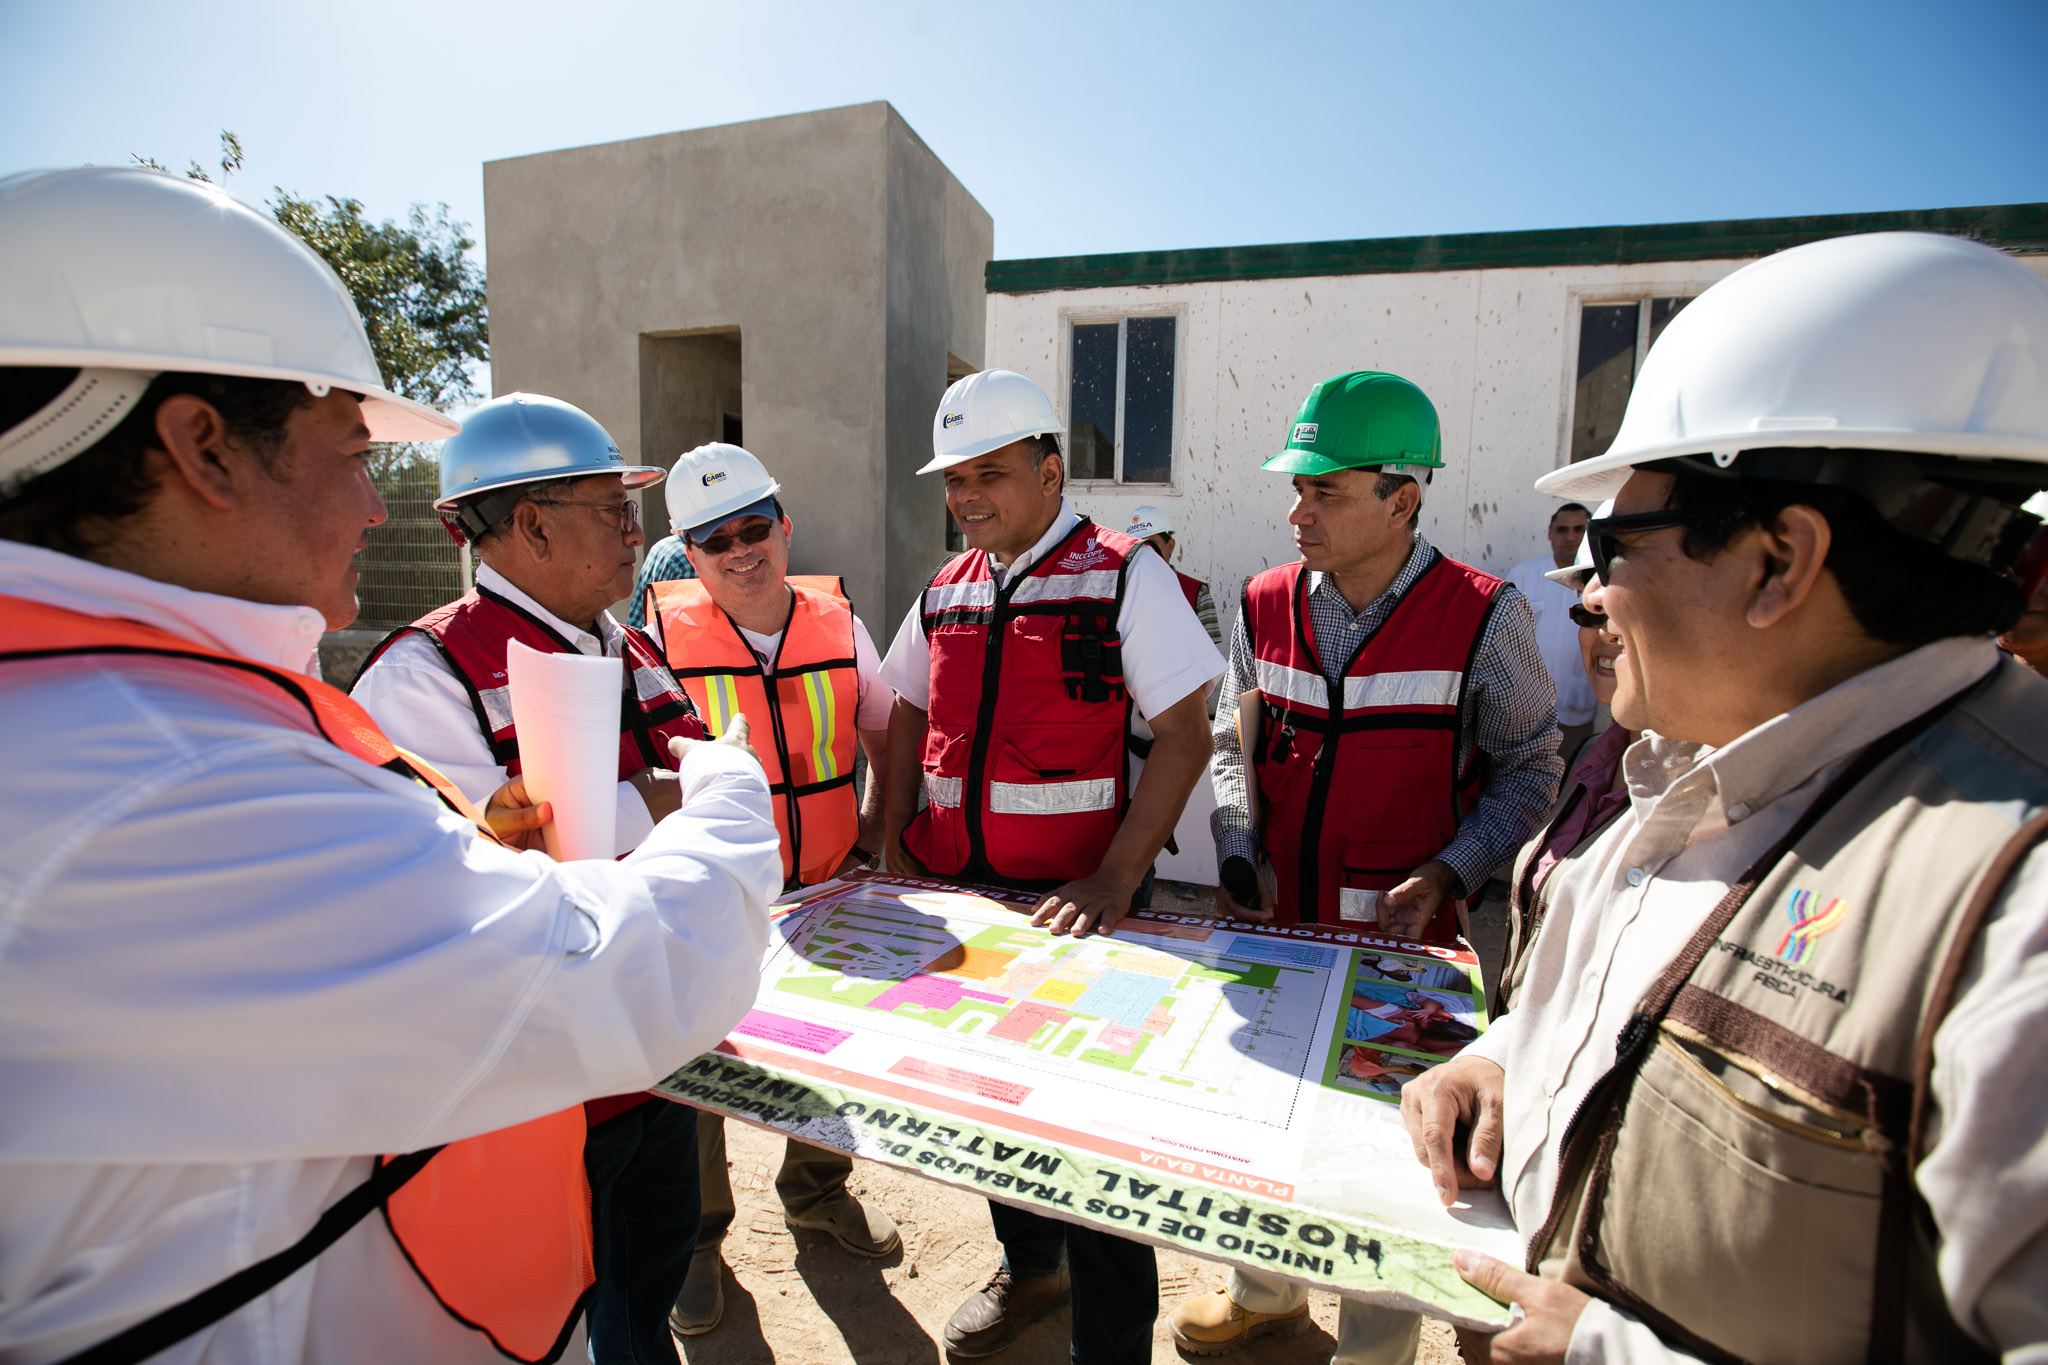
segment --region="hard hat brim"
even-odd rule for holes
[[[1264,461],[1261,466],[1262,470],[1287,473],[1291,475],[1323,475],[1353,467],[1314,452],[1292,448],[1288,448]]]
[[[943,456],[936,456],[915,472],[920,475],[940,470],[988,455],[1007,446],[1039,436],[1063,434],[1060,427],[1047,427],[1042,429],[975,443],[963,451],[953,452]]]
[[[2033,437],[1984,433],[1926,432],[1889,428],[1808,427],[1796,429],[1766,429],[1698,436],[1622,451],[1613,451],[1551,471],[1535,480],[1535,490],[1554,497],[1583,500],[1614,498],[1636,468],[1663,460],[1745,449],[1798,448],[1866,449],[1949,456],[1960,459],[2019,459],[2048,463],[2048,441]]]
[[[687,528],[677,528],[687,541],[694,543],[728,522],[755,516],[774,518],[776,514],[775,496],[779,489],[779,483],[774,491],[746,504],[717,514],[707,520],[701,521]]]
[[[632,466],[612,466],[602,468],[515,474],[499,479],[468,486],[437,499],[433,505],[437,512],[448,512],[458,503],[497,490],[520,485],[573,480],[616,474],[624,476],[624,486],[629,492],[659,484],[669,472],[658,467]]]
[[[365,385],[360,378],[326,372],[260,363],[199,359],[186,355],[114,352],[83,347],[0,346],[0,367],[36,367],[117,369],[153,372],[207,373],[233,377],[296,382],[354,393],[361,399],[363,417],[373,440],[384,442],[438,441],[459,433],[462,423],[432,408],[383,388]]]
[[[1591,566],[1575,563],[1561,568],[1556,568],[1544,572],[1543,576],[1550,581],[1565,587],[1577,590],[1580,586],[1575,580],[1582,575],[1589,575],[1593,572]]]
[[[1261,469],[1296,475],[1322,475],[1349,469],[1356,469],[1375,472],[1401,472],[1413,469],[1432,469],[1444,467],[1442,461],[1409,461],[1387,460],[1357,464],[1346,464],[1315,452],[1290,447],[1262,463]]]

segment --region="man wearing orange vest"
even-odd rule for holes
[[[792,527],[777,498],[780,486],[753,455],[737,445],[713,442],[679,455],[665,490],[670,520],[698,577],[650,583],[644,603],[646,626],[713,733],[722,733],[736,714],[747,714],[769,779],[787,887],[814,884],[871,861],[880,838],[891,694],[880,678],[877,652],[866,627],[852,612],[838,578],[788,575]],[[775,1184],[790,1226],[830,1232],[849,1252],[886,1257],[902,1243],[887,1213],[862,1206],[845,1188],[852,1158],[790,1139]],[[703,1208],[696,1253],[669,1320],[673,1331],[686,1336],[712,1331],[723,1313],[721,1244],[734,1216],[722,1115],[701,1111],[697,1131]],[[855,796],[855,739],[868,759],[865,791]]]
[[[1290,426],[1284,448],[1263,467],[1292,477],[1296,503],[1288,518],[1302,559],[1253,577],[1236,625],[1214,731],[1219,913],[1282,923],[1374,923],[1398,933],[1446,941],[1457,933],[1456,898],[1475,892],[1535,828],[1555,794],[1561,773],[1552,684],[1539,652],[1528,602],[1511,585],[1440,554],[1417,530],[1423,484],[1442,461],[1437,412],[1419,387],[1392,373],[1360,370],[1315,385]],[[1199,1355],[1231,1351],[1263,1332],[1292,1330],[1308,1320],[1306,1287],[1277,1277],[1234,1268],[1223,1291],[1184,1300],[1170,1315],[1176,1342]],[[1420,1333],[1417,1315],[1344,1300],[1340,1317],[1337,1365],[1397,1365],[1413,1359]],[[1240,737],[1236,715],[1246,692],[1257,697],[1257,733]]]
[[[33,1365],[73,1358],[217,1365],[318,1361],[536,1361],[557,1356],[593,1281],[582,1100],[647,1086],[721,1037],[750,1004],[777,864],[764,779],[738,745],[676,745],[678,805],[623,862],[559,863],[481,837],[463,794],[395,748],[357,704],[318,679],[316,643],[356,615],[354,553],[385,512],[365,464],[370,440],[439,440],[456,424],[386,390],[348,293],[321,260],[277,224],[212,187],[142,169],[97,168],[0,179],[0,751],[0,883],[9,889],[0,957],[0,1265],[0,1357]],[[542,818],[515,781],[490,802],[529,837]]]
[[[631,586],[634,551],[642,542],[633,492],[663,478],[660,468],[628,465],[604,427],[572,404],[535,394],[513,393],[483,404],[440,449],[440,510],[477,557],[476,584],[467,594],[390,635],[372,653],[352,694],[395,742],[424,758],[477,801],[523,769],[507,684],[507,655],[513,641],[542,652],[609,656],[621,659],[616,852],[629,853],[675,805],[676,787],[666,759],[669,740],[704,737],[693,707],[646,635],[617,623],[606,609]],[[596,1362],[664,1362],[673,1353],[665,1317],[687,1269],[698,1222],[694,1110],[637,1092],[590,1101],[587,1152],[595,1215],[597,1288],[590,1315]]]
[[[897,696],[891,727],[886,849],[890,869],[1040,892],[1032,922],[1060,934],[1110,933],[1131,909],[1150,903],[1152,864],[1171,833],[1210,750],[1203,702],[1223,663],[1164,562],[1140,542],[1080,517],[1065,500],[1058,420],[1044,391],[1022,374],[994,369],[965,377],[949,388],[933,421],[934,458],[919,472],[943,471],[948,507],[971,548],[941,566],[900,627],[882,671]],[[959,1307],[945,1329],[946,1347],[960,1357],[993,1355],[1071,1296],[1074,1365],[1142,1365],[1150,1360],[1158,1284],[1152,1248],[1023,1208],[990,1202],[991,1217],[1004,1259],[989,1283]],[[927,805],[915,808],[921,778]]]

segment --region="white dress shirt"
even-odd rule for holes
[[[493,759],[488,736],[481,729],[467,691],[435,644],[415,631],[399,638],[357,680],[351,693],[394,743],[426,760],[480,807],[507,779],[507,770]],[[623,656],[623,629],[607,610],[598,612],[596,635],[555,616],[490,566],[478,563],[475,582],[532,613],[587,656]],[[654,826],[643,798],[630,782],[617,784],[616,853],[626,853],[638,845]]]
[[[1557,567],[1550,555],[1540,555],[1515,566],[1504,578],[1519,589],[1529,601],[1535,620],[1537,643],[1544,663],[1556,687],[1557,723],[1563,728],[1592,721],[1597,705],[1580,651],[1580,627],[1570,619],[1569,609],[1580,601],[1579,594],[1543,576]]]
[[[1631,805],[1575,863],[1550,881],[1551,907],[1535,943],[1520,1004],[1464,1052],[1499,1064],[1505,1073],[1504,1147],[1499,1176],[1519,1229],[1531,1236],[1544,1223],[1556,1188],[1563,1128],[1616,1058],[1616,1039],[1637,1002],[1737,878],[1794,823],[1841,770],[1869,743],[1985,675],[1999,657],[1990,640],[1948,639],[1866,671],[1715,750],[1646,733],[1622,756]],[[1990,917],[1949,1016],[1935,1035],[1929,1154],[1914,1174],[1942,1236],[1940,1278],[1957,1319],[1998,1345],[2008,1361],[2048,1361],[2048,1088],[2041,1085],[2041,1061],[2048,1046],[2048,848],[2036,848]],[[1568,1364],[1690,1360],[1625,1312],[1597,1299],[1578,1320]]]
[[[1153,737],[1148,720],[1189,696],[1202,692],[1224,672],[1224,659],[1182,592],[1175,574],[1151,547],[1141,545],[1130,564],[1118,620],[1124,681],[1135,705],[1130,731],[1142,740]],[[921,619],[922,595],[912,604],[882,664],[881,675],[895,693],[921,710],[929,710],[930,654]],[[988,565],[999,590],[1013,577],[1027,572],[1074,530],[1081,517],[1063,497],[1059,511],[1044,535],[1005,570],[991,557]],[[1142,765],[1132,759],[1133,785]]]
[[[894,696],[881,677],[878,651],[864,622],[856,614],[853,618],[856,673],[857,677],[856,730],[886,730]],[[763,667],[764,676],[773,676],[773,661],[785,632],[759,633],[738,626],[733,625]],[[649,618],[646,631],[667,654],[658,614]]]
[[[563,863],[490,845],[417,783],[361,762],[312,732],[302,707],[253,692],[223,669],[106,655],[0,665],[0,1046],[0,1360],[40,1365],[82,1350],[298,1241],[328,1204],[369,1175],[372,1155],[409,1152],[650,1084],[717,1041],[751,1004],[781,862],[763,776],[742,754],[703,745],[681,767],[683,803],[626,861]],[[169,1365],[502,1361],[485,1337],[458,1325],[427,1293],[375,1216],[274,1290],[157,1358]],[[0,541],[0,593],[144,623],[275,667],[312,672],[319,613],[193,592],[37,548]]]

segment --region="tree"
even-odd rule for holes
[[[354,299],[387,385],[405,396],[437,407],[479,396],[470,366],[489,362],[485,275],[468,254],[475,246],[466,223],[451,219],[446,205],[412,205],[406,223],[369,221],[359,200],[329,196],[311,200],[278,187],[268,207],[278,222],[301,238],[335,270]],[[236,134],[222,131],[220,169],[223,180],[242,166],[243,150]],[[194,160],[185,174],[210,183],[213,177]],[[136,155],[136,163],[164,171],[160,161]]]
[[[278,187],[267,206],[278,222],[305,242],[333,268],[355,301],[381,373],[391,390],[440,408],[479,395],[471,370],[489,359],[484,273],[467,254],[476,246],[464,223],[451,219],[446,205],[413,205],[405,222],[371,222],[357,199],[328,196],[309,199]],[[389,627],[405,623],[460,594],[464,587],[458,554],[432,507],[438,488],[436,452],[430,445],[404,443],[373,445],[369,469],[390,514],[361,559],[361,623]],[[243,150],[234,132],[221,132],[219,172],[223,180],[242,166]],[[185,175],[211,183],[213,174],[193,160]],[[137,155],[136,163],[165,171],[160,162]]]

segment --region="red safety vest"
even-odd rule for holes
[[[1096,872],[1122,819],[1128,796],[1127,737],[1132,705],[1123,678],[1118,620],[1130,561],[1140,542],[1084,520],[1033,567],[998,591],[982,551],[969,551],[943,565],[921,596],[921,620],[930,650],[930,702],[922,762],[928,804],[903,832],[904,844],[934,875],[1056,884]]]
[[[1198,598],[1205,585],[1202,581],[1175,570],[1175,575],[1181,590],[1191,608],[1199,609]]]
[[[775,693],[771,701],[760,660],[700,580],[670,580],[649,585],[649,610],[657,614],[670,668],[715,736],[724,732],[735,714],[746,714],[770,785],[786,883],[811,885],[831,878],[858,840],[858,805],[854,788],[858,686],[853,615],[839,577],[788,576],[792,607],[772,667]]]
[[[387,1223],[412,1266],[443,1307],[514,1359],[533,1362],[554,1358],[568,1338],[595,1278],[589,1189],[583,1161],[586,1121],[580,1106],[447,1145],[384,1203]],[[420,782],[491,837],[474,805],[432,768],[397,749],[355,701],[321,681],[214,650],[140,622],[82,614],[10,596],[0,596],[0,662],[76,657],[136,656],[196,668],[235,682],[269,700],[281,695],[305,708],[308,729],[362,761]]]
[[[1339,922],[1348,891],[1388,891],[1442,851],[1475,803],[1483,773],[1458,717],[1470,662],[1502,581],[1438,554],[1372,635],[1357,644],[1335,686],[1326,680],[1320,650],[1342,642],[1317,642],[1306,604],[1308,575],[1300,562],[1264,571],[1247,585],[1245,607],[1263,706],[1262,737],[1255,759],[1260,798],[1258,829],[1278,882],[1277,923]],[[1435,942],[1456,937],[1455,905],[1447,901],[1423,934]]]
[[[515,777],[521,769],[506,674],[507,646],[512,639],[543,653],[579,653],[551,626],[523,608],[487,588],[475,588],[456,601],[385,637],[365,660],[365,669],[404,635],[415,632],[433,643],[467,690],[481,732],[488,737],[494,761]],[[674,767],[666,742],[674,738],[704,739],[706,733],[685,691],[677,684],[652,641],[636,628],[624,627],[625,654],[630,667],[621,684],[630,679],[632,694],[621,701],[619,776],[621,781],[648,767]]]

